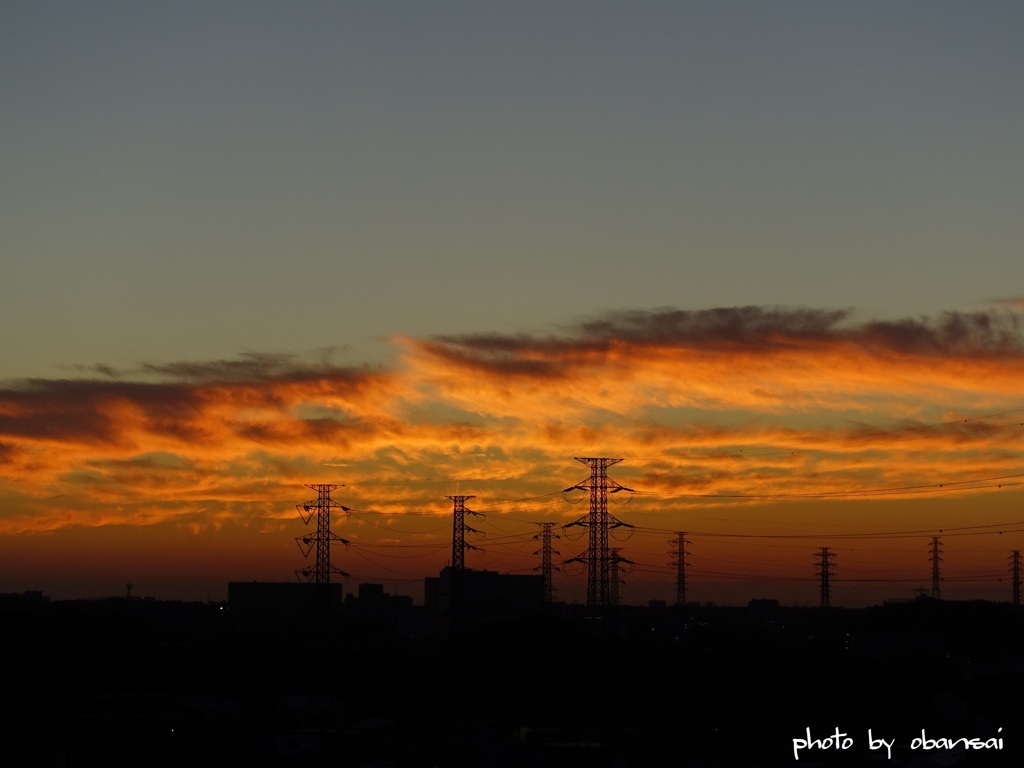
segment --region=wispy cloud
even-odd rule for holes
[[[1019,318],[1011,313],[947,314],[934,321],[919,319],[854,322],[846,312],[745,307],[700,311],[623,312],[583,323],[566,334],[528,336],[464,335],[427,340],[403,339],[412,366],[445,397],[468,409],[503,416],[541,411],[553,418],[559,413],[577,417],[600,409],[633,417],[644,406],[713,410],[741,409],[765,413],[829,409],[874,412],[886,407],[892,415],[907,415],[943,403],[950,407],[996,407],[1017,395],[1017,379],[1024,364]]]

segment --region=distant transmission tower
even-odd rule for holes
[[[552,573],[553,569],[552,562],[552,554],[562,554],[552,548],[551,538],[561,538],[556,534],[552,534],[552,529],[556,524],[552,522],[535,523],[541,527],[541,533],[534,535],[533,539],[541,539],[541,549],[532,553],[535,555],[540,554],[542,558],[542,564],[541,568],[544,584],[544,598],[546,603],[551,603],[553,598]]]
[[[939,537],[933,537],[931,548],[932,572],[932,578],[931,597],[936,600],[941,600],[940,589],[940,568],[939,564],[942,559],[940,555],[942,551]]]
[[[612,603],[611,580],[611,564],[612,558],[608,543],[608,533],[610,529],[624,526],[633,527],[618,520],[608,512],[608,494],[632,490],[607,477],[607,468],[620,462],[622,458],[575,458],[591,468],[590,478],[566,489],[563,493],[575,490],[589,491],[590,501],[589,514],[564,527],[577,525],[588,528],[589,542],[587,552],[565,561],[585,563],[588,571],[587,606],[592,615],[604,615]]]
[[[620,604],[619,593],[619,587],[625,583],[621,577],[620,565],[635,565],[635,562],[620,555],[621,548],[610,548],[610,570],[611,606],[617,606]]]
[[[445,497],[454,501],[453,518],[453,531],[452,546],[451,569],[461,572],[465,570],[465,549],[478,549],[465,542],[465,532],[482,533],[465,524],[465,514],[480,516],[480,514],[465,508],[465,501],[476,497],[472,495],[453,495]]]
[[[687,557],[690,553],[685,549],[685,545],[691,542],[685,538],[685,532],[679,531],[676,538],[669,543],[675,545],[675,549],[672,553],[673,562],[676,566],[676,599],[675,604],[683,607],[686,603],[686,579]]]
[[[1011,568],[1013,576],[1012,587],[1012,593],[1013,605],[1016,609],[1020,607],[1021,570],[1021,550],[1013,550],[1011,556]]]
[[[820,561],[817,566],[820,583],[820,608],[825,609],[830,608],[830,599],[831,595],[830,584],[830,577],[835,568],[835,564],[831,560],[836,557],[835,553],[832,553],[828,547],[821,547],[819,553],[815,554],[814,558]]]
[[[614,607],[619,605],[619,593],[620,579],[619,564],[621,561],[619,554],[621,548],[614,547],[609,549],[611,554],[610,561],[610,605]]]
[[[332,509],[339,509],[347,513],[351,510],[331,498],[331,491],[341,486],[334,484],[306,484],[318,493],[317,498],[295,506],[304,522],[307,526],[315,513],[317,520],[316,533],[295,538],[305,558],[315,549],[315,561],[313,567],[297,570],[296,574],[300,579],[320,585],[327,585],[330,581],[330,573],[336,573],[347,578],[348,574],[331,565],[330,558],[330,546],[332,542],[338,541],[348,545],[349,541],[338,536],[330,531],[330,517]]]

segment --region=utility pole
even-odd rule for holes
[[[612,559],[608,543],[608,533],[610,529],[624,526],[634,527],[618,520],[608,512],[608,494],[634,491],[607,477],[607,468],[620,462],[622,458],[587,458],[575,457],[577,461],[586,464],[592,471],[588,479],[566,489],[563,494],[576,490],[588,491],[590,499],[589,514],[564,527],[579,526],[588,528],[589,542],[587,552],[565,561],[586,563],[588,571],[587,606],[592,616],[605,617],[612,600],[610,581]]]
[[[941,600],[940,589],[940,568],[939,564],[942,559],[940,556],[941,548],[939,537],[933,537],[931,548],[932,572],[932,578],[931,597],[936,600]]]
[[[831,560],[836,557],[835,553],[830,552],[830,548],[826,547],[821,547],[819,553],[815,554],[814,558],[820,561],[817,566],[820,583],[820,609],[826,609],[830,608],[830,577],[835,568],[835,564]]]
[[[1021,550],[1013,550],[1011,556],[1011,568],[1013,576],[1012,587],[1013,605],[1016,609],[1020,607],[1021,571]]]
[[[319,599],[325,608],[329,605],[329,585],[331,572],[348,578],[348,574],[332,565],[330,561],[330,544],[336,541],[349,545],[349,541],[340,537],[330,530],[330,518],[332,509],[340,509],[347,514],[350,510],[331,498],[331,491],[341,486],[334,484],[309,484],[305,485],[318,493],[317,498],[296,506],[300,516],[307,526],[315,514],[317,519],[316,532],[295,539],[304,557],[308,557],[311,551],[315,551],[314,566],[295,571],[298,578],[318,585]]]
[[[541,539],[541,549],[532,553],[535,555],[540,554],[542,558],[542,564],[541,569],[544,582],[544,601],[551,604],[553,596],[552,575],[552,554],[562,554],[552,549],[551,538],[561,538],[556,534],[552,534],[552,529],[556,524],[552,522],[535,523],[541,527],[541,533],[534,535],[532,539]]]
[[[686,579],[687,557],[690,553],[685,549],[685,545],[691,542],[685,538],[685,532],[677,532],[677,537],[669,542],[676,547],[672,554],[673,561],[676,566],[676,600],[675,604],[678,606],[684,606],[686,602]]]

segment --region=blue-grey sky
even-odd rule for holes
[[[852,308],[866,316],[900,317],[973,310],[1022,295],[1024,144],[1024,6],[1017,2],[616,2],[176,2],[0,3],[0,259],[0,379],[57,375],[77,365],[228,359],[243,352],[316,354],[327,347],[345,364],[387,358],[390,336],[548,329],[610,310],[768,305]]]

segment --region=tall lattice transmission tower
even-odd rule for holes
[[[608,537],[609,530],[618,527],[634,527],[618,520],[608,512],[608,495],[626,491],[632,494],[632,490],[607,477],[607,468],[620,462],[621,458],[574,458],[590,467],[592,473],[588,479],[566,489],[563,494],[576,490],[589,491],[590,505],[588,514],[565,527],[580,526],[588,528],[589,542],[587,551],[566,561],[585,563],[588,573],[587,606],[593,615],[604,615],[612,603],[611,578],[612,553],[609,548]]]
[[[465,570],[465,549],[478,549],[465,541],[465,532],[482,533],[472,528],[465,523],[465,517],[467,513],[471,515],[480,516],[480,514],[465,507],[465,501],[476,497],[472,495],[450,495],[445,497],[453,501],[453,527],[451,569],[461,572]]]
[[[686,604],[686,592],[687,582],[686,578],[687,558],[690,553],[684,547],[691,542],[685,538],[685,532],[677,532],[677,537],[670,542],[675,547],[672,553],[673,562],[676,567],[676,598],[675,605],[682,606]]]
[[[836,566],[832,559],[836,557],[835,553],[831,552],[829,547],[822,547],[819,552],[814,555],[815,559],[819,560],[817,566],[818,574],[820,581],[820,608],[825,609],[830,607],[831,588],[830,587],[830,578]]]
[[[1012,597],[1013,605],[1016,609],[1020,607],[1021,575],[1021,550],[1013,550],[1010,558],[1011,562],[1012,582]]]
[[[931,548],[932,574],[932,578],[931,597],[936,600],[941,600],[940,585],[941,580],[940,575],[940,568],[939,564],[942,559],[940,555],[942,551],[939,537],[933,537]]]
[[[552,538],[561,538],[551,531],[556,524],[552,522],[535,523],[541,527],[541,532],[532,537],[541,541],[541,549],[532,553],[535,555],[540,554],[542,558],[541,570],[544,583],[544,598],[546,603],[551,603],[553,598],[552,571],[553,573],[552,554],[562,554],[552,548]]]
[[[331,492],[341,486],[334,484],[309,484],[305,486],[318,492],[317,498],[295,506],[306,525],[316,516],[316,532],[295,538],[304,556],[308,558],[311,552],[315,551],[314,566],[298,570],[296,574],[300,579],[320,585],[329,585],[331,572],[347,577],[349,575],[331,564],[330,553],[331,542],[351,543],[330,531],[330,518],[332,509],[338,509],[348,514],[350,509],[331,499]]]

